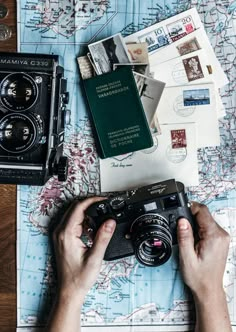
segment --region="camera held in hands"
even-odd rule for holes
[[[27,54],[28,53],[0,53],[0,183],[39,185],[43,185],[51,176],[57,175],[59,181],[65,181],[67,177],[67,158],[63,155],[64,129],[67,118],[68,122],[70,112],[66,108],[69,98],[67,87],[67,82],[64,76],[64,70],[59,64],[59,57],[55,55]]]
[[[109,261],[129,256],[134,254],[138,261],[142,264],[148,266],[158,266],[164,264],[170,257],[172,253],[172,246],[177,244],[177,222],[180,217],[184,217],[188,219],[193,226],[193,218],[190,209],[190,205],[182,183],[172,179],[143,187],[136,190],[132,190],[125,193],[93,204],[88,208],[86,213],[89,221],[89,226],[95,233],[104,221],[110,218],[115,219],[117,224],[116,229],[106,251],[104,259]]]

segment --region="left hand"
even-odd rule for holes
[[[104,199],[105,198],[94,197],[85,200],[79,203],[74,203],[66,212],[62,220],[53,233],[53,239],[56,258],[59,287],[59,292],[68,296],[74,296],[78,295],[82,300],[95,282],[100,270],[105,251],[115,229],[116,224],[115,221],[110,219],[104,222],[97,232],[92,248],[86,247],[80,238],[83,228],[82,224],[85,216],[85,212],[89,205],[96,202]]]

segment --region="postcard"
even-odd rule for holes
[[[134,73],[134,76],[137,86],[141,100],[146,116],[149,126],[153,135],[157,134],[158,136],[161,132],[161,130],[159,125],[158,116],[154,116],[163,92],[165,85],[165,83],[137,73]]]
[[[152,67],[179,57],[187,55],[199,50],[205,50],[205,54],[207,65],[211,67],[213,80],[215,81],[217,87],[220,88],[228,83],[228,79],[221,66],[217,58],[206,34],[204,28],[196,30],[190,34],[178,40],[167,47],[163,48],[156,53],[150,55],[149,58],[151,70],[152,70]]]
[[[194,85],[189,85],[174,87],[168,87],[164,89],[162,96],[157,109],[156,115],[160,124],[167,123],[169,124],[195,122],[197,126],[197,148],[201,148],[211,146],[216,146],[220,145],[220,136],[218,119],[217,104],[215,93],[215,88],[213,83],[208,84]]]
[[[101,188],[102,192],[117,191],[127,190],[165,180],[172,178],[182,182],[187,186],[193,186],[198,185],[199,181],[198,172],[198,166],[196,140],[196,123],[184,123],[182,124],[165,124],[161,125],[162,134],[154,137],[155,144],[152,148],[111,158],[100,160]]]
[[[146,28],[128,36],[124,38],[126,43],[130,43],[147,42],[149,55],[154,53],[158,51],[162,48],[172,43],[177,41],[190,34],[197,29],[203,26],[199,15],[195,7],[188,10],[180,13],[167,19],[154,24]]]
[[[149,63],[149,56],[148,52],[147,43],[145,42],[141,42],[143,43],[132,43],[126,44],[127,49],[130,57],[130,61],[134,63]]]
[[[113,63],[130,63],[129,57],[126,46],[120,33],[110,37],[88,45],[88,47],[94,63],[97,69],[98,74],[102,74],[110,72],[113,70]]]

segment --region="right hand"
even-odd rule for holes
[[[194,246],[194,239],[191,225],[186,218],[179,219],[177,229],[179,247],[180,265],[185,283],[190,287],[194,295],[203,296],[223,289],[223,278],[230,241],[230,237],[228,233],[215,222],[207,207],[193,201],[191,209],[198,227],[199,240]]]

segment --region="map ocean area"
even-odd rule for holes
[[[69,178],[63,187],[53,177],[43,188],[22,186],[18,187],[18,232],[17,236],[18,256],[17,264],[18,274],[18,327],[22,332],[26,327],[43,326],[47,319],[55,296],[55,283],[51,249],[49,243],[48,225],[76,196],[99,195],[99,164],[83,97],[79,85],[76,58],[79,54],[85,54],[86,45],[121,31],[124,36],[138,31],[156,22],[176,14],[191,7],[196,7],[205,26],[206,31],[218,58],[230,81],[229,85],[220,90],[226,110],[227,116],[220,121],[221,146],[202,149],[198,151],[200,186],[190,188],[190,198],[208,205],[215,218],[231,235],[230,251],[227,263],[224,283],[232,324],[236,325],[235,299],[236,283],[236,274],[234,261],[236,217],[235,213],[236,197],[235,146],[236,128],[235,124],[236,98],[235,92],[236,68],[232,66],[234,58],[236,41],[234,20],[235,4],[225,0],[224,7],[215,2],[185,1],[177,2],[172,0],[158,1],[158,5],[152,1],[112,0],[100,2],[90,1],[79,1],[75,7],[71,1],[55,1],[37,0],[33,3],[27,0],[19,0],[18,5],[18,50],[23,52],[52,53],[61,55],[65,60],[64,66],[71,98],[70,103],[72,114],[72,122],[66,129],[65,153],[69,158]],[[188,331],[193,311],[179,272],[178,262],[174,259],[157,270],[142,268],[131,258],[115,262],[117,264],[105,263],[98,282],[88,295],[83,310],[83,323],[85,331],[89,331],[91,324],[93,330],[122,331]],[[163,42],[159,38],[159,46]]]

